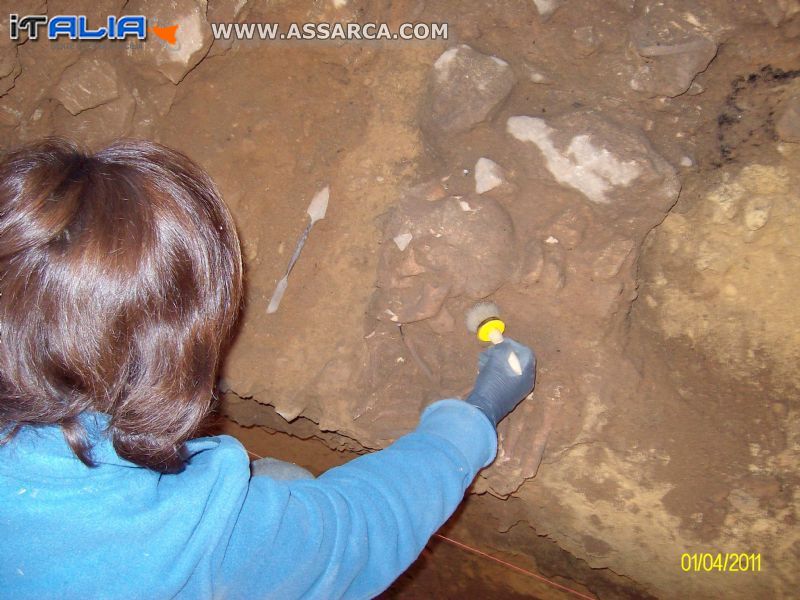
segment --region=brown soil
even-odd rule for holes
[[[92,16],[137,11],[198,26],[175,53],[154,38],[135,50],[116,44],[14,42],[0,29],[0,130],[3,147],[54,133],[76,137],[93,148],[123,134],[151,138],[186,152],[212,174],[234,214],[243,240],[248,286],[241,326],[223,370],[224,412],[241,425],[262,425],[275,434],[224,424],[255,453],[291,460],[317,472],[387,444],[413,427],[427,402],[469,391],[480,346],[462,327],[463,312],[481,297],[500,304],[512,336],[536,349],[539,365],[536,393],[501,424],[499,460],[480,474],[465,505],[443,534],[590,595],[606,598],[792,597],[798,588],[800,423],[797,242],[800,145],[781,139],[776,125],[787,103],[800,92],[800,10],[792,0],[678,2],[559,0],[471,2],[278,2],[177,0],[168,6],[148,0],[78,3],[29,1],[18,12],[82,12]],[[438,539],[386,597],[562,597],[562,592]],[[448,22],[450,40],[410,42],[212,42],[208,22],[349,22]],[[306,221],[305,209],[314,193],[327,184],[332,189],[328,214],[312,231],[277,314],[266,315],[266,306]],[[766,568],[761,573],[684,573],[679,567],[684,552],[761,552]],[[488,156],[502,168],[505,183],[484,194],[475,193],[475,162]],[[470,75],[447,85],[436,62],[461,43],[474,49],[448,64]],[[547,126],[545,138],[511,134],[515,117],[532,117]],[[74,77],[92,71],[88,99]],[[403,250],[394,239],[413,229],[413,238]]]

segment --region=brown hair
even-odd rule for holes
[[[242,293],[241,251],[232,218],[209,176],[184,155],[152,142],[122,140],[92,155],[65,140],[51,139],[7,153],[0,163],[0,430],[9,430],[8,440],[24,425],[60,425],[71,448],[85,464],[92,466],[91,447],[78,416],[89,410],[110,414],[109,435],[118,454],[134,463],[163,472],[179,471],[184,464],[183,447],[209,410],[221,351],[236,319]]]

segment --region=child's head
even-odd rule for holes
[[[164,472],[181,469],[183,447],[209,409],[220,353],[234,323],[241,299],[242,271],[239,245],[232,218],[209,177],[185,156],[157,144],[140,141],[120,141],[95,154],[87,154],[66,141],[50,140],[7,153],[0,161],[0,430],[25,425],[58,424],[79,458],[90,465],[90,450],[78,417],[87,410],[110,414],[109,432],[117,453],[133,462]]]

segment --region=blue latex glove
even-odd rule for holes
[[[493,346],[482,352],[479,358],[479,373],[474,388],[465,401],[480,409],[495,426],[532,390],[535,380],[535,371],[536,361],[533,352],[527,347],[509,338],[505,338],[504,342]],[[516,354],[522,373],[516,374],[508,362],[511,351]]]

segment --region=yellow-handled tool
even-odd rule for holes
[[[469,331],[476,333],[479,340],[496,344],[502,343],[505,329],[505,324],[499,317],[500,311],[496,304],[489,302],[482,302],[471,308],[466,314],[466,325]]]
[[[483,302],[476,305],[466,312],[466,325],[469,331],[474,332],[479,340],[485,342],[490,342],[496,345],[502,343],[504,339],[503,335],[505,331],[505,323],[500,317],[500,312],[499,308],[495,303],[489,302]],[[508,359],[508,363],[511,369],[518,375],[522,373],[521,365],[516,354],[512,351],[509,355]]]

